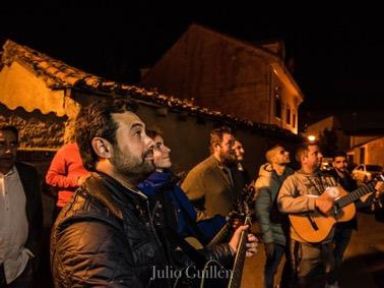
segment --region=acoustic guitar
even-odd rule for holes
[[[360,187],[352,192],[349,193],[342,189],[339,189],[339,197],[335,202],[332,212],[328,215],[324,215],[318,211],[295,214],[290,214],[289,218],[291,225],[296,233],[305,241],[311,243],[315,243],[322,242],[330,233],[334,225],[338,222],[346,222],[352,219],[356,213],[356,208],[354,202],[368,193],[375,192],[375,187],[378,181],[374,180],[369,183]],[[383,181],[384,177],[380,174],[381,181]]]

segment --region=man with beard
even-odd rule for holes
[[[102,102],[98,101],[81,110],[76,121],[76,139],[84,166],[91,174],[62,209],[53,227],[51,237],[51,263],[55,287],[87,287],[91,286],[126,287],[141,287],[146,285],[151,276],[150,263],[157,266],[165,265],[161,246],[151,221],[146,196],[135,188],[137,183],[144,179],[153,169],[153,141],[146,135],[144,123],[132,112],[135,108],[132,103],[119,101]]]
[[[335,268],[334,273],[329,281],[329,287],[339,287],[337,280],[339,272],[342,262],[344,253],[350,241],[352,234],[353,230],[357,230],[357,220],[355,216],[351,221],[338,223],[337,222],[336,226],[334,238],[335,248],[334,246]],[[333,169],[329,172],[337,181],[347,192],[351,192],[357,188],[357,184],[355,180],[351,176],[348,170],[347,154],[342,151],[338,151],[334,153],[332,163]],[[359,208],[365,207],[361,201],[357,201],[355,205]],[[371,201],[367,201],[368,204]]]
[[[8,287],[12,288],[33,286],[34,271],[39,257],[39,242],[42,230],[42,210],[41,203],[40,182],[36,169],[26,164],[16,161],[17,149],[19,146],[19,139],[18,130],[13,126],[0,126],[0,287]]]
[[[327,186],[333,186],[336,184],[334,179],[330,176],[324,176],[319,169],[320,162],[322,157],[319,147],[316,143],[305,143],[298,147],[296,154],[296,159],[300,164],[300,169],[293,174],[287,177],[280,188],[277,198],[277,202],[280,212],[291,214],[310,212],[317,210],[326,215],[330,212],[334,204],[335,198],[327,192],[324,192]],[[333,231],[321,242],[315,243],[310,243],[301,238],[297,232],[290,225],[290,252],[294,271],[298,282],[296,287],[324,287],[327,279],[334,266],[333,247],[332,243]]]
[[[85,168],[92,173],[75,193],[73,197],[61,211],[52,230],[51,241],[51,263],[55,287],[170,287],[170,277],[162,276],[165,272],[174,269],[170,264],[169,257],[166,248],[166,239],[160,238],[153,224],[154,215],[150,208],[148,197],[135,187],[154,170],[153,159],[153,141],[146,135],[144,122],[133,112],[135,108],[132,103],[121,100],[111,100],[108,102],[98,101],[81,110],[76,121],[76,138]],[[224,244],[211,252],[208,256],[218,260],[231,259],[239,241],[241,232],[248,227],[242,226],[234,237],[233,245]],[[255,252],[255,244],[250,243],[251,253]]]
[[[211,155],[192,169],[187,175],[181,186],[183,190],[196,207],[206,213],[207,217],[211,217],[217,214],[227,216],[233,209],[238,194],[235,188],[231,169],[236,163],[236,156],[233,148],[235,139],[230,128],[225,126],[211,130],[210,139],[210,147]]]
[[[288,220],[284,218],[278,210],[276,201],[277,195],[282,184],[289,175],[293,174],[293,170],[286,165],[290,163],[289,152],[281,145],[275,145],[266,152],[265,156],[267,163],[260,166],[259,175],[255,183],[256,196],[255,209],[257,219],[261,229],[264,245],[266,257],[266,261],[264,269],[264,287],[269,288],[274,288],[274,278],[284,253],[287,259],[285,262],[280,287],[289,287],[289,280],[291,273],[290,269],[289,252],[285,228]]]

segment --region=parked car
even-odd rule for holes
[[[383,167],[379,165],[367,164],[359,164],[352,172],[352,177],[356,180],[362,182],[367,182],[371,180],[380,173],[383,172]]]
[[[321,170],[325,172],[329,171],[333,169],[332,164],[332,158],[328,157],[323,157],[320,166],[320,170]]]

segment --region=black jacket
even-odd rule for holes
[[[328,173],[335,178],[338,183],[348,192],[352,192],[358,188],[356,181],[353,179],[349,173],[345,173],[344,177],[340,177],[340,176],[335,169],[331,169]],[[336,229],[340,230],[341,229],[357,229],[357,220],[356,215],[354,218],[347,222],[341,222],[337,223],[336,228]],[[355,203],[357,208],[359,208],[363,207],[360,200],[359,202],[359,200]]]
[[[55,287],[87,287],[91,286],[104,287],[163,287],[172,285],[167,280],[161,279],[150,281],[154,269],[164,269],[168,263],[168,258],[163,245],[153,224],[148,199],[144,194],[138,191],[128,190],[108,176],[94,173],[76,192],[73,198],[63,209],[53,227],[51,238],[51,263]],[[221,256],[226,254],[222,251],[217,251]]]
[[[26,199],[26,211],[29,229],[27,242],[25,246],[27,248],[37,257],[39,256],[40,245],[41,241],[43,220],[42,212],[41,187],[40,179],[37,172],[35,168],[29,165],[17,161],[15,165],[17,170],[25,193]]]

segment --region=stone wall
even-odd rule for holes
[[[53,112],[46,115],[41,114],[38,110],[31,112],[27,112],[21,108],[17,108],[16,110],[11,110],[0,103],[0,124],[8,124],[13,125],[19,129],[20,147],[22,149],[48,149],[46,150],[56,149],[63,144],[64,136],[64,125],[66,118],[64,117],[57,117]]]

